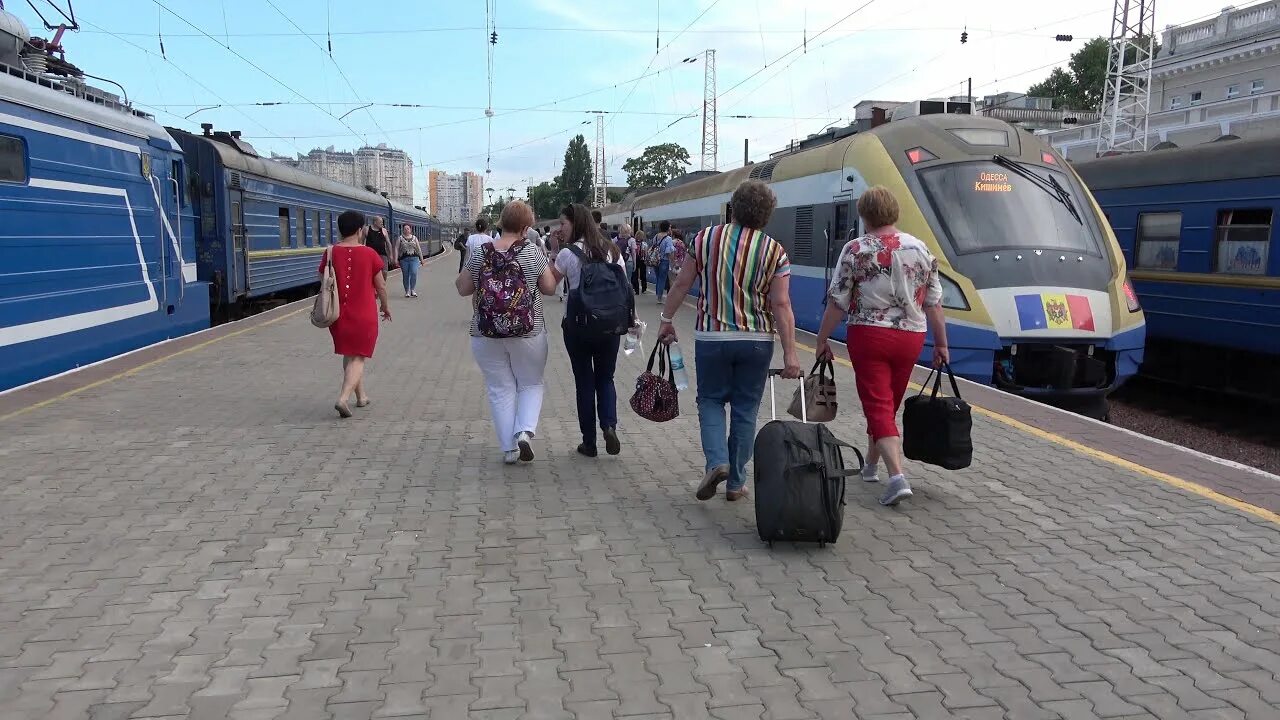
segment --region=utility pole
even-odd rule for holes
[[[1102,103],[1097,150],[1098,155],[1113,151],[1146,151],[1149,126],[1151,69],[1154,52],[1155,30],[1155,0],[1115,0],[1106,79]]]
[[[709,49],[705,51],[703,124],[702,129],[701,170],[716,170],[718,163],[718,133],[717,124],[715,50]]]
[[[593,202],[593,207],[601,209],[607,202],[607,188],[606,165],[604,142],[604,121],[603,114],[596,113],[596,137],[593,176],[594,183]]]
[[[750,164],[749,161],[749,138],[744,138],[744,153],[743,157],[744,167]]]

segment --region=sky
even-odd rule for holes
[[[691,153],[691,170],[700,170],[706,50],[715,49],[719,147],[717,170],[740,166],[745,139],[756,162],[793,139],[851,120],[854,105],[863,100],[910,100],[964,94],[966,79],[972,77],[974,96],[1024,90],[1067,60],[1088,38],[1109,35],[1113,1],[985,0],[518,0],[71,0],[82,30],[63,37],[68,59],[86,72],[123,84],[130,100],[168,126],[198,131],[201,122],[241,132],[263,155],[304,153],[318,146],[349,150],[381,142],[405,150],[415,159],[414,204],[425,204],[427,170],[488,172],[486,185],[504,196],[558,175],[567,142],[578,132],[595,148],[595,111],[603,111],[608,184],[626,185],[622,164],[651,144],[676,141]],[[1191,0],[1160,0],[1156,22],[1158,28],[1214,17],[1220,5]],[[42,36],[40,20],[27,4],[11,0],[6,6]],[[70,0],[32,0],[49,19]],[[497,27],[498,44],[488,44],[490,21]],[[1071,43],[1053,41],[1059,32],[1075,36]]]

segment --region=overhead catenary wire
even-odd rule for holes
[[[311,35],[303,33],[312,44],[321,52],[322,56],[326,55],[357,100],[363,102],[359,92],[344,71],[332,54],[332,46],[331,42],[328,51]],[[264,0],[267,4],[279,14],[291,25],[302,32],[302,28],[272,0]],[[368,116],[383,137],[390,141],[389,137],[378,121],[377,117],[371,111],[365,110]]]
[[[726,90],[717,94],[717,100],[732,92],[774,64],[789,56],[797,50],[803,48],[807,41],[807,36],[805,40],[761,68],[750,74]],[[617,155],[625,156],[642,147],[685,118],[696,117],[697,112],[701,109],[701,105],[689,113],[673,122],[626,151]],[[877,0],[867,0],[852,11],[829,25],[812,37],[816,39],[835,27],[856,15],[875,2]]]
[[[365,134],[355,130],[343,120],[338,118],[318,104],[307,97],[233,48],[225,47],[229,52],[274,82],[300,98],[306,101],[318,110],[337,121],[361,139],[366,145],[370,144]],[[155,4],[194,30],[201,33],[207,38],[220,46],[216,39],[201,28],[167,6],[160,0],[151,0]]]
[[[171,60],[164,58],[148,49],[126,38],[114,34],[87,20],[83,20],[84,24],[98,29],[126,44],[142,52],[148,56],[160,58],[171,67],[196,85],[216,98],[221,99],[220,95],[198,79]],[[236,107],[230,107],[251,123],[268,133],[272,132],[271,130],[248,114]],[[297,145],[290,142],[296,151],[300,153],[303,151]],[[179,116],[173,115],[179,119],[186,120]]]

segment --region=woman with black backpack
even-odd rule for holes
[[[556,256],[552,269],[558,280],[567,280],[569,297],[563,322],[564,340],[575,380],[577,408],[582,440],[576,452],[588,457],[597,457],[596,428],[597,419],[605,441],[606,453],[618,455],[621,449],[617,431],[617,400],[614,377],[621,338],[634,323],[634,300],[626,273],[625,262],[616,244],[604,237],[585,206],[575,203],[562,209],[560,231],[565,244]]]

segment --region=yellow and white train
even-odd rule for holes
[[[1125,258],[1099,206],[1071,167],[1043,141],[1002,121],[967,114],[929,114],[898,120],[815,147],[691,181],[674,180],[666,189],[625,199],[601,210],[608,224],[628,223],[651,234],[663,219],[692,236],[703,228],[730,219],[729,196],[748,177],[770,183],[779,203],[766,231],[785,245],[793,267],[792,295],[799,327],[815,332],[825,308],[825,289],[847,239],[862,232],[854,205],[866,187],[884,185],[901,203],[900,229],[925,241],[940,263],[953,369],[965,378],[1045,401],[1105,412],[1105,396],[1135,374],[1144,358],[1145,320],[1127,276]],[[921,358],[932,355],[931,337]]]

